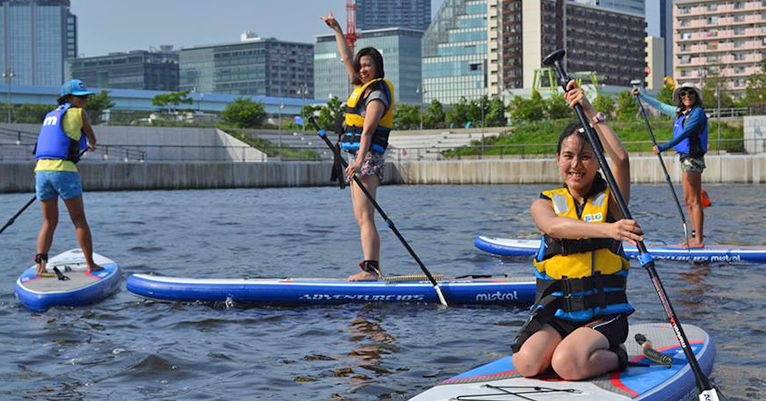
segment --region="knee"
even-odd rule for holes
[[[584,379],[583,370],[579,365],[577,355],[571,352],[563,350],[557,350],[554,354],[551,361],[551,365],[555,372],[563,379],[569,381]]]
[[[541,373],[543,369],[547,367],[540,355],[531,355],[531,353],[527,352],[523,348],[518,352],[513,354],[512,358],[513,364],[518,373],[525,377],[533,377]]]

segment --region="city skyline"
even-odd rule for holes
[[[105,55],[112,52],[126,52],[132,50],[147,50],[151,47],[157,48],[161,45],[172,45],[178,49],[204,45],[237,42],[242,31],[251,31],[263,37],[274,37],[280,40],[308,43],[314,43],[314,36],[331,32],[318,18],[331,10],[345,30],[345,0],[327,0],[320,2],[309,0],[292,0],[288,2],[279,2],[243,0],[227,0],[227,7],[216,7],[212,1],[167,0],[151,2],[147,0],[135,0],[131,2],[107,2],[96,0],[74,0],[71,6],[72,12],[78,17],[79,31],[78,56],[91,57]],[[445,0],[431,0],[432,15]],[[172,14],[183,15],[184,23],[179,23]],[[127,34],[114,35],[114,31]]]

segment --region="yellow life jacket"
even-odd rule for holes
[[[344,126],[343,130],[344,134],[341,138],[341,148],[348,151],[357,151],[359,149],[364,122],[365,117],[361,115],[362,108],[365,104],[365,101],[370,92],[377,89],[383,90],[387,95],[389,99],[389,104],[384,114],[381,118],[375,131],[372,136],[372,142],[369,149],[383,155],[388,145],[388,140],[391,129],[393,127],[394,105],[394,89],[392,84],[387,80],[378,78],[356,87],[346,102]]]
[[[577,240],[559,239],[553,239],[545,235],[543,242],[543,248],[534,260],[537,276],[545,279],[580,278],[593,276],[597,274],[614,274],[620,271],[629,269],[630,263],[623,255],[621,242],[608,238],[581,239]],[[565,187],[542,192],[552,200],[554,210],[558,216],[581,220],[590,223],[603,223],[607,220],[610,194],[608,187],[595,195],[588,198],[579,215],[574,198]]]

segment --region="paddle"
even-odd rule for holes
[[[36,199],[36,195],[34,195],[21,209],[8,220],[2,228],[0,228],[0,234],[8,227],[14,223],[16,218],[22,214]],[[83,155],[87,150],[88,149],[86,149],[81,152],[79,156],[82,157]]]
[[[664,173],[666,181],[668,184],[675,202],[677,206],[680,217],[681,217],[685,241],[688,249],[689,237],[689,233],[688,231],[684,213],[667,170],[667,169],[661,154],[657,155]],[[649,132],[654,146],[659,147],[655,137],[650,123],[642,102],[639,95],[637,93],[635,96],[639,106],[639,108]],[[641,83],[641,81],[635,80],[630,82],[636,90]]]
[[[389,228],[390,228],[419,266],[425,275],[434,287],[442,305],[448,306],[447,302],[438,284],[429,271],[404,238],[396,227],[394,222],[391,220],[369,192],[356,173],[353,179],[384,220]],[[315,117],[311,116],[309,120],[325,143],[333,152],[336,159],[340,161],[344,169],[348,166],[347,162],[340,154],[327,137],[326,131],[321,129],[317,123]],[[343,176],[338,178],[342,180]]]
[[[639,259],[640,263],[647,271],[668,317],[670,323],[683,350],[687,360],[695,376],[700,401],[719,401],[718,394],[702,371],[669,299],[656,271],[654,262],[643,241],[638,241]],[[575,113],[592,146],[622,215],[627,219],[633,219],[611,171],[603,152],[599,144],[597,136],[587,119],[581,105],[574,106]],[[565,89],[570,79],[567,74],[562,63],[566,50],[560,49],[548,55],[542,62],[544,66],[553,67],[558,75],[560,85]]]

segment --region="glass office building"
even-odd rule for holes
[[[467,100],[477,99],[487,94],[487,44],[488,40],[487,15],[487,0],[445,0],[423,38],[423,102],[430,103],[433,98],[444,104],[455,104],[464,96]]]
[[[77,19],[71,12],[69,0],[0,0],[0,68],[5,72],[13,72],[12,85],[44,86],[60,86],[65,78],[65,62],[67,58],[74,58],[77,54]],[[4,78],[3,83],[9,82]]]
[[[315,46],[311,44],[281,41],[274,38],[260,38],[249,32],[245,32],[240,43],[221,44],[195,47],[181,50],[179,58],[180,80],[179,89],[227,94],[283,97],[302,98],[313,98],[314,78],[314,65],[312,61]]]
[[[146,51],[142,50],[131,51],[127,53],[111,53],[105,56],[76,58],[68,60],[67,77],[80,79],[90,86],[113,89],[129,89],[171,91],[178,91],[179,75],[178,52],[172,50],[172,46],[162,46],[159,50]]]
[[[421,100],[420,86],[421,82],[421,42],[423,31],[399,28],[375,29],[360,32],[355,47],[355,51],[367,47],[375,47],[381,54],[384,61],[385,78],[393,84],[396,102],[419,104]],[[316,36],[315,53],[315,78],[317,98],[323,99],[328,98],[331,94],[345,101],[350,93],[350,87],[348,83],[348,75],[337,51],[334,35]]]
[[[431,0],[356,0],[357,11],[356,16],[356,24],[357,30],[370,30],[397,27],[425,31],[428,27],[431,20]]]

